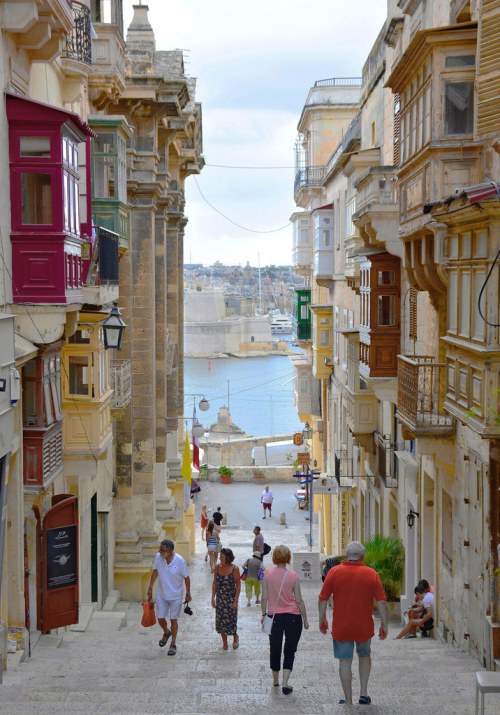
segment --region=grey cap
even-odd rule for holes
[[[360,542],[356,541],[351,541],[348,545],[346,549],[346,557],[348,561],[357,561],[362,560],[365,554],[365,547]]]

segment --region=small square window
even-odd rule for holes
[[[383,270],[378,272],[378,285],[395,285],[395,271],[391,270]]]
[[[450,56],[446,57],[445,62],[446,68],[450,68],[475,67],[475,55],[461,55],[459,56]]]
[[[49,158],[51,154],[50,137],[40,136],[20,136],[20,157],[39,158]]]

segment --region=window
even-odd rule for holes
[[[23,225],[48,225],[52,224],[52,178],[50,173],[21,172],[21,179],[22,221]]]
[[[390,286],[395,285],[395,271],[391,270],[382,270],[378,272],[378,286],[392,285]]]
[[[450,56],[446,57],[445,62],[446,68],[454,68],[471,67],[475,67],[475,55],[461,55],[459,56]]]
[[[453,503],[450,495],[444,490],[442,490],[442,503],[441,507],[442,523],[442,562],[444,567],[451,571],[453,555]]]
[[[321,330],[320,333],[320,346],[323,347],[328,347],[330,343],[330,331],[328,330]]]
[[[73,395],[83,395],[88,396],[89,392],[89,381],[90,377],[89,372],[89,360],[88,356],[80,356],[70,355],[68,365],[69,369],[68,373],[69,393]]]
[[[50,137],[38,136],[20,136],[20,156],[27,158],[49,158],[51,154]]]
[[[395,295],[382,295],[378,297],[378,326],[395,326]]]
[[[61,357],[52,353],[43,355],[28,362],[23,369],[23,427],[32,427],[45,428],[62,419],[61,390],[60,384],[61,378]]]
[[[300,319],[303,320],[307,320],[309,316],[309,310],[307,305],[302,305],[301,308]]]
[[[462,134],[470,134],[473,130],[473,102],[474,82],[449,82],[445,84],[445,135]]]

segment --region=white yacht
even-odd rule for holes
[[[292,331],[292,316],[288,314],[278,314],[272,316],[271,323],[271,330],[272,334],[290,334]]]

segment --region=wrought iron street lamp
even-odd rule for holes
[[[120,351],[124,328],[127,327],[120,315],[120,311],[117,306],[117,302],[114,302],[113,307],[107,319],[102,324],[104,344],[105,349],[112,348]]]
[[[406,517],[409,529],[413,528],[415,521],[415,517],[419,517],[419,513],[415,511],[411,508],[409,512]]]

